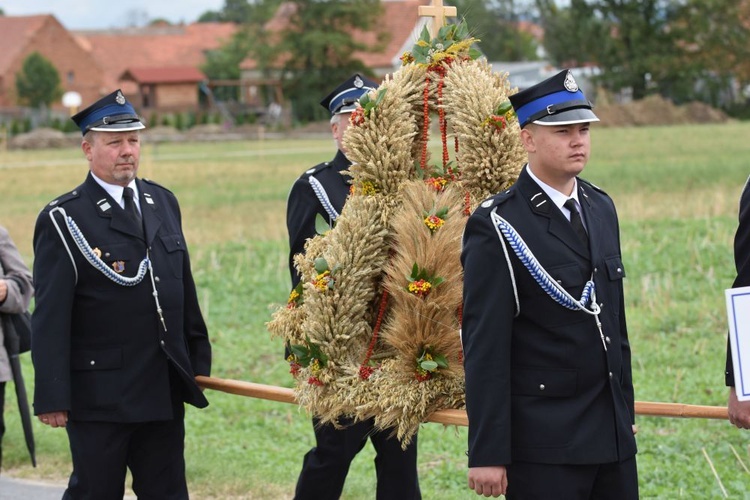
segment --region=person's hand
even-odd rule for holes
[[[631,427],[633,435],[636,435],[638,431],[638,430],[637,426],[633,424]]]
[[[506,466],[491,466],[489,467],[475,467],[469,468],[468,477],[468,486],[478,494],[487,497],[496,497],[506,494],[508,484]]]
[[[64,411],[60,411],[58,412],[54,412],[42,414],[38,415],[39,420],[44,424],[50,426],[54,428],[59,427],[65,427],[68,419],[68,414]]]
[[[6,301],[5,300],[7,296],[7,289],[8,291],[7,283],[5,279],[0,279],[0,302]]]
[[[730,387],[728,402],[728,415],[730,423],[741,429],[750,429],[750,401],[739,401],[737,398],[735,387]]]

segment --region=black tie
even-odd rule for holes
[[[124,187],[123,192],[124,209],[127,215],[134,221],[138,228],[142,231],[142,225],[141,216],[136,205],[134,201],[134,192],[132,188],[128,187]]]
[[[570,198],[564,203],[564,207],[570,211],[570,221],[574,230],[586,247],[588,247],[589,242],[587,233],[585,228],[579,211],[578,211],[575,199]]]

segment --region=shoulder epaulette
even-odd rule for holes
[[[153,186],[157,187],[171,193],[173,192],[171,190],[156,182],[150,179],[146,178],[142,178],[141,180],[146,183]]]
[[[80,195],[79,189],[77,187],[76,189],[64,194],[49,202],[45,208],[46,209],[51,209],[57,206],[59,206],[71,200],[78,198]]]
[[[493,208],[501,204],[509,199],[514,195],[515,191],[516,190],[508,189],[491,197],[485,200],[476,208],[475,213],[480,214],[487,216],[491,212]]]
[[[582,178],[578,177],[578,181],[585,185],[590,187],[593,189],[606,195],[607,194],[603,189],[587,180]]]
[[[303,177],[313,175],[330,166],[332,162],[326,162],[319,164],[309,169],[304,172]]]

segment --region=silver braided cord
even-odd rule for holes
[[[63,215],[68,231],[76,244],[81,253],[87,261],[109,279],[119,285],[124,286],[134,286],[139,284],[143,280],[150,265],[150,260],[147,254],[139,265],[137,274],[132,277],[121,276],[112,269],[96,255],[79,228],[73,219],[69,217],[62,207],[57,207],[50,211],[50,216],[67,250],[73,264],[76,274],[76,283],[78,278],[77,270],[73,257],[56,219],[55,220],[54,213],[59,212]]]
[[[495,226],[505,238],[500,238],[504,246],[506,240],[523,265],[530,273],[532,277],[549,296],[559,304],[571,310],[580,310],[591,315],[599,315],[600,307],[592,298],[595,288],[594,280],[589,280],[584,287],[581,298],[577,300],[572,296],[555,280],[549,274],[540,264],[519,234],[507,221],[497,214],[495,209],[490,215]],[[517,298],[514,281],[514,292]],[[511,268],[511,276],[513,272]]]
[[[336,220],[339,216],[339,214],[333,206],[322,184],[314,177],[310,176],[309,181],[312,189],[316,196],[319,200],[324,209],[329,216],[332,222]]]

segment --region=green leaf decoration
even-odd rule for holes
[[[420,36],[419,40],[422,41],[426,42],[429,44],[431,41],[431,37],[428,29],[427,26],[423,26],[423,29]]]
[[[469,31],[467,23],[463,20],[455,26],[455,39],[459,40],[463,40],[469,38]]]
[[[329,267],[327,262],[325,258],[321,257],[318,258],[314,260],[314,267],[317,273],[320,274],[324,273],[325,271],[329,270]]]
[[[482,53],[477,49],[473,47],[472,46],[469,50],[469,57],[473,60],[480,59],[478,58],[482,57]]]
[[[512,106],[511,102],[508,100],[500,104],[497,108],[495,112],[496,115],[500,116],[504,115],[513,109]]]
[[[383,88],[378,91],[375,102],[375,106],[379,105],[382,101],[388,89],[387,88]]]
[[[321,214],[317,212],[315,220],[315,225],[316,233],[322,235],[326,233],[331,230],[331,226],[329,224]]]
[[[440,354],[438,355],[434,355],[432,359],[436,362],[437,366],[441,368],[446,369],[448,368],[448,364],[447,359],[444,355]]]
[[[454,29],[454,25],[449,24],[441,27],[438,32],[437,40],[444,40],[448,39],[451,33]]]
[[[420,362],[420,366],[423,370],[432,372],[438,368],[438,363],[432,360],[425,360]]]

